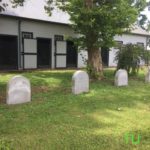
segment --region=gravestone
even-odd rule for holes
[[[22,76],[18,75],[20,76],[15,76],[11,79],[10,80],[7,86],[7,98],[6,103],[9,104],[17,104],[29,102],[31,101],[31,90],[30,81],[26,78]]]
[[[127,71],[123,69],[119,69],[116,73],[115,76],[115,85],[118,86],[127,86],[128,84],[128,76]]]
[[[150,83],[150,67],[149,67],[147,72],[145,76],[145,81],[146,83]]]
[[[77,71],[73,74],[72,81],[72,93],[75,94],[79,94],[84,92],[88,92],[89,90],[89,78],[88,74],[84,71]]]

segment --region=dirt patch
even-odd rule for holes
[[[39,87],[35,86],[33,87],[32,88],[32,93],[41,93],[52,92],[56,92],[54,91],[59,92],[65,94],[67,94],[71,92],[71,88],[69,87],[64,87],[66,88],[62,87],[55,87],[41,86]]]
[[[35,86],[33,87],[32,88],[32,92],[34,93],[38,93],[41,92],[39,93],[43,92],[47,92],[51,89],[47,86],[38,86],[40,87]]]
[[[0,93],[0,103],[6,103],[6,94],[4,93]]]

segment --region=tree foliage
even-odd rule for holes
[[[115,59],[118,63],[117,64],[117,70],[120,69],[126,69],[128,73],[129,74],[136,75],[138,73],[140,66],[141,61],[142,61],[146,64],[148,65],[149,64],[150,56],[150,52],[145,50],[144,47],[140,46],[136,44],[128,44],[121,46],[117,52],[116,55]]]
[[[149,30],[150,23],[146,15],[142,13],[140,13],[138,17],[138,22],[139,26],[143,28],[145,30]],[[143,1],[140,2],[143,4],[143,7],[140,11],[144,10],[142,9],[146,7],[147,7],[150,12],[149,7],[150,9],[150,1],[147,1],[146,3]]]
[[[7,6],[7,2],[6,4],[3,0],[0,0],[0,12],[4,11]]]

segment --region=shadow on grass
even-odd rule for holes
[[[73,97],[77,98],[80,106],[81,108],[83,104],[85,109],[86,106],[92,108],[93,106],[93,110],[94,110],[100,106],[100,109],[112,109],[110,108],[116,109],[121,106],[121,107],[125,106],[129,107],[130,106],[136,105],[136,102],[139,101],[143,103],[147,103],[150,102],[143,99],[145,98],[147,99],[150,95],[145,89],[143,92],[143,86],[145,86],[143,82],[141,76],[140,78],[136,77],[137,80],[131,78],[131,84],[136,86],[132,87],[132,86],[120,88],[116,87],[114,87],[113,71],[108,69],[105,73],[105,79],[101,81],[91,83],[91,88],[90,93],[86,94],[82,94],[78,96],[75,96],[71,94],[71,79],[73,72],[74,71],[34,71],[19,73],[23,75],[29,79],[30,79],[32,87],[32,96],[37,95],[45,93],[46,95],[44,96],[50,96],[49,93],[53,95],[65,95],[66,97],[72,95],[70,99],[74,99]],[[6,99],[6,81],[1,81],[0,79],[0,88],[2,89],[0,95],[2,95],[1,97],[1,101],[5,101],[3,100]],[[11,77],[12,76],[17,74],[13,72],[14,73],[9,73]],[[136,87],[137,82],[140,86],[142,87]],[[111,105],[105,105],[105,102],[108,103]],[[1,75],[5,76],[5,73]],[[81,99],[84,99],[86,99],[82,101]],[[150,86],[147,86],[147,88],[150,87]],[[136,95],[134,94],[137,93]]]
[[[54,150],[58,149],[63,150],[63,149],[70,150],[70,149],[77,150],[96,150],[101,149],[110,150],[131,150],[136,149],[145,150],[149,150],[149,130],[144,130],[144,127],[141,127],[140,133],[142,136],[141,144],[138,145],[126,144],[124,140],[124,135],[126,132],[136,133],[137,131],[127,128],[128,124],[132,125],[132,119],[135,126],[139,119],[134,119],[135,115],[131,115],[135,108],[140,103],[147,105],[150,103],[149,98],[150,97],[149,90],[150,86],[145,84],[141,81],[136,81],[133,79],[130,86],[121,88],[114,87],[112,82],[113,80],[112,71],[106,74],[106,80],[91,83],[91,89],[89,93],[78,95],[71,94],[71,79],[73,72],[62,71],[64,72],[56,71],[37,71],[35,72],[26,72],[22,74],[31,80],[33,96],[32,97],[32,102],[28,104],[12,106],[0,106],[0,129],[1,137],[13,139],[15,148],[26,149],[50,149]],[[6,81],[0,80],[0,86],[4,92],[5,91],[7,78]],[[146,114],[149,111],[147,106]],[[134,108],[128,112],[130,108]],[[143,112],[146,108],[142,108]],[[14,74],[10,74],[12,77]],[[140,115],[138,114],[141,120]]]
[[[33,94],[53,91],[54,92],[58,92],[64,91],[65,94],[67,90],[68,92],[72,91],[67,89],[71,87],[71,79],[73,72],[67,71],[61,71],[63,72],[57,71],[30,71],[28,72],[12,72],[2,73],[0,74],[3,79],[4,76],[4,79],[6,75],[9,74],[9,77],[3,81],[4,80],[0,80],[0,103],[4,103],[6,99],[6,89],[8,80],[12,77],[16,75],[22,75],[26,77],[31,81],[31,85],[32,91]],[[65,88],[66,87],[68,88]]]
[[[132,140],[129,136],[129,142],[126,142],[125,135],[127,132],[122,133],[118,136],[106,134],[97,134],[87,129],[84,130],[75,126],[70,126],[65,125],[67,126],[62,126],[57,128],[57,129],[53,127],[49,131],[45,129],[43,129],[43,134],[38,135],[38,132],[34,132],[35,136],[32,135],[32,138],[29,138],[30,134],[27,134],[23,135],[19,138],[15,137],[11,141],[7,139],[6,138],[5,143],[10,143],[10,147],[14,148],[18,148],[18,147],[22,150],[28,149],[49,150],[55,150],[59,149],[64,150],[134,150],[149,150],[150,146],[149,142],[150,138],[147,132],[148,131],[138,131],[141,135],[141,139],[139,143],[137,144],[132,143]],[[129,129],[128,133],[133,134],[135,138],[134,140],[136,143],[137,139],[137,135],[138,137],[137,131],[131,131]]]

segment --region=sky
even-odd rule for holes
[[[147,17],[149,21],[150,19],[150,9],[149,11],[147,7],[142,13],[143,15],[144,13]]]
[[[143,13],[146,14],[147,17],[150,21],[150,10],[147,9],[149,8],[146,8]],[[148,3],[150,0],[147,0]]]

